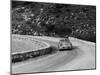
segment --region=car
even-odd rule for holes
[[[65,39],[61,39],[58,44],[58,49],[61,50],[72,50],[72,44],[69,39],[70,38],[63,38]]]

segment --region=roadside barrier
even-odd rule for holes
[[[20,52],[12,53],[11,58],[12,63],[20,62],[28,59],[37,57],[48,54],[52,53],[52,51],[53,51],[51,47],[48,43],[41,41],[35,39],[36,40],[34,41],[38,41],[41,45],[42,43],[46,45],[45,47],[37,49],[37,50],[26,51]],[[19,36],[16,36],[14,35],[15,38],[17,38],[24,39]],[[35,38],[31,39],[31,41],[34,40],[34,39]],[[25,40],[26,40],[26,39],[25,38]]]

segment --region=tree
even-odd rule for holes
[[[70,27],[67,25],[61,24],[63,25],[56,25],[54,30],[56,34],[61,35],[59,36],[63,36],[70,35],[72,31],[71,27]]]

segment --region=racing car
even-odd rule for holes
[[[70,38],[64,38],[60,40],[58,44],[58,49],[61,50],[72,50],[72,44],[69,39]]]

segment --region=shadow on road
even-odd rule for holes
[[[77,50],[79,48],[77,46],[73,46],[72,49],[59,49],[61,50],[57,49],[60,51],[70,51]]]

